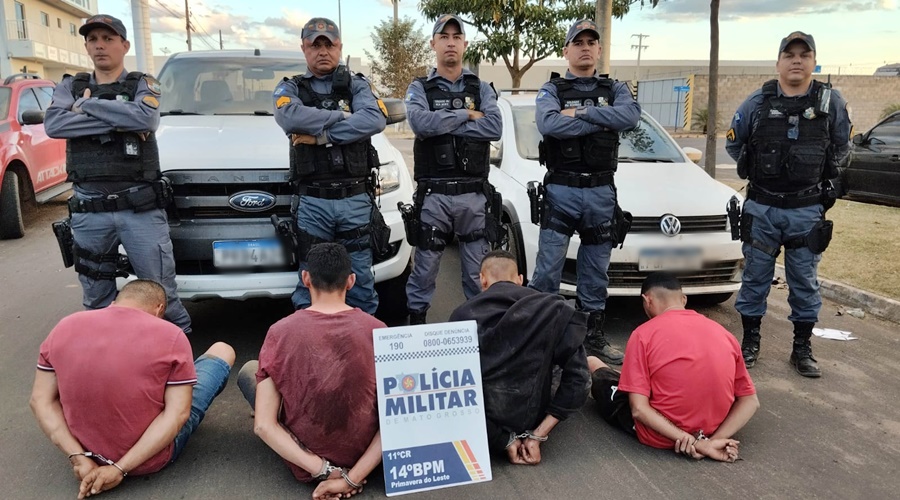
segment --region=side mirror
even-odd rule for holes
[[[863,134],[857,134],[852,137],[852,142],[853,144],[858,146],[863,144],[864,142]]]
[[[683,150],[684,152],[693,163],[697,163],[702,159],[703,153],[698,149],[690,147],[684,147]]]
[[[500,141],[494,141],[490,143],[490,155],[489,164],[499,167],[502,162],[502,147]]]
[[[396,98],[384,98],[382,101],[387,112],[386,121],[387,124],[392,124],[401,122],[406,120],[406,107],[403,100]]]
[[[38,110],[30,110],[22,112],[21,123],[24,125],[33,125],[42,124],[44,121],[44,111]]]

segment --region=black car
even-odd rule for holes
[[[855,201],[880,203],[900,207],[900,111],[891,114],[866,133],[852,136],[852,161],[846,173],[849,186],[849,193],[846,198]]]

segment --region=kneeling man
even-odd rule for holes
[[[313,493],[313,499],[346,497],[360,492],[367,476],[381,462],[381,440],[378,425],[376,385],[372,330],[387,326],[369,314],[346,305],[346,293],[355,283],[350,257],[345,248],[338,243],[320,243],[308,252],[307,267],[301,274],[304,286],[310,290],[311,306],[297,311],[276,323],[269,329],[257,361],[250,361],[242,367],[238,377],[239,388],[255,412],[254,431],[261,439],[285,460],[297,480],[305,482],[322,480]]]
[[[586,333],[587,315],[577,311],[558,295],[543,293],[522,286],[522,276],[518,274],[515,256],[498,249],[487,254],[482,262],[480,274],[482,292],[467,301],[452,313],[450,321],[476,320],[478,327],[482,375],[489,446],[493,452],[505,450],[511,463],[537,465],[541,459],[540,447],[556,424],[581,408],[587,399],[589,378],[583,344]],[[552,394],[551,384],[554,367],[561,367],[562,373],[558,389]]]
[[[235,359],[235,352],[228,344],[217,342],[193,363],[191,346],[181,328],[161,319],[166,311],[167,300],[164,288],[153,281],[137,280],[125,285],[112,304],[106,308],[75,313],[61,320],[41,345],[31,402],[31,407],[43,431],[68,458],[80,483],[78,498],[94,495],[118,486],[126,476],[157,472],[178,457],[191,435],[196,430],[213,400],[224,388]]]
[[[731,438],[749,421],[759,407],[755,389],[743,361],[740,347],[736,339],[719,324],[694,311],[685,309],[686,299],[679,282],[672,274],[659,272],[645,278],[641,292],[644,309],[650,320],[634,330],[627,343],[621,375],[593,356],[588,358],[593,380],[591,392],[604,419],[638,438],[643,444],[662,449],[673,448],[675,452],[699,459],[706,457],[731,462],[737,460],[739,442]]]

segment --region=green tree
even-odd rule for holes
[[[409,17],[405,17],[395,23],[392,18],[381,22],[371,36],[377,56],[373,56],[369,51],[364,51],[371,62],[371,76],[388,97],[403,97],[409,84],[414,78],[425,75],[432,61],[432,53],[428,43],[428,39]]]
[[[561,56],[567,27],[575,21],[584,18],[594,18],[594,3],[584,0],[420,0],[419,9],[426,18],[435,19],[442,14],[455,13],[468,24],[469,44],[465,57],[467,61],[476,65],[485,60],[495,63],[499,59],[503,60],[508,70],[514,88],[520,87],[522,77],[535,63],[552,55]],[[474,28],[483,35],[484,39],[473,40]]]

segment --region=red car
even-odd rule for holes
[[[52,81],[40,79],[34,74],[18,74],[6,78],[0,86],[0,239],[21,238],[24,234],[23,203],[31,201],[45,202],[61,194],[71,187],[66,181],[65,156],[65,141],[47,137],[43,123],[44,112],[50,104],[55,85]]]

